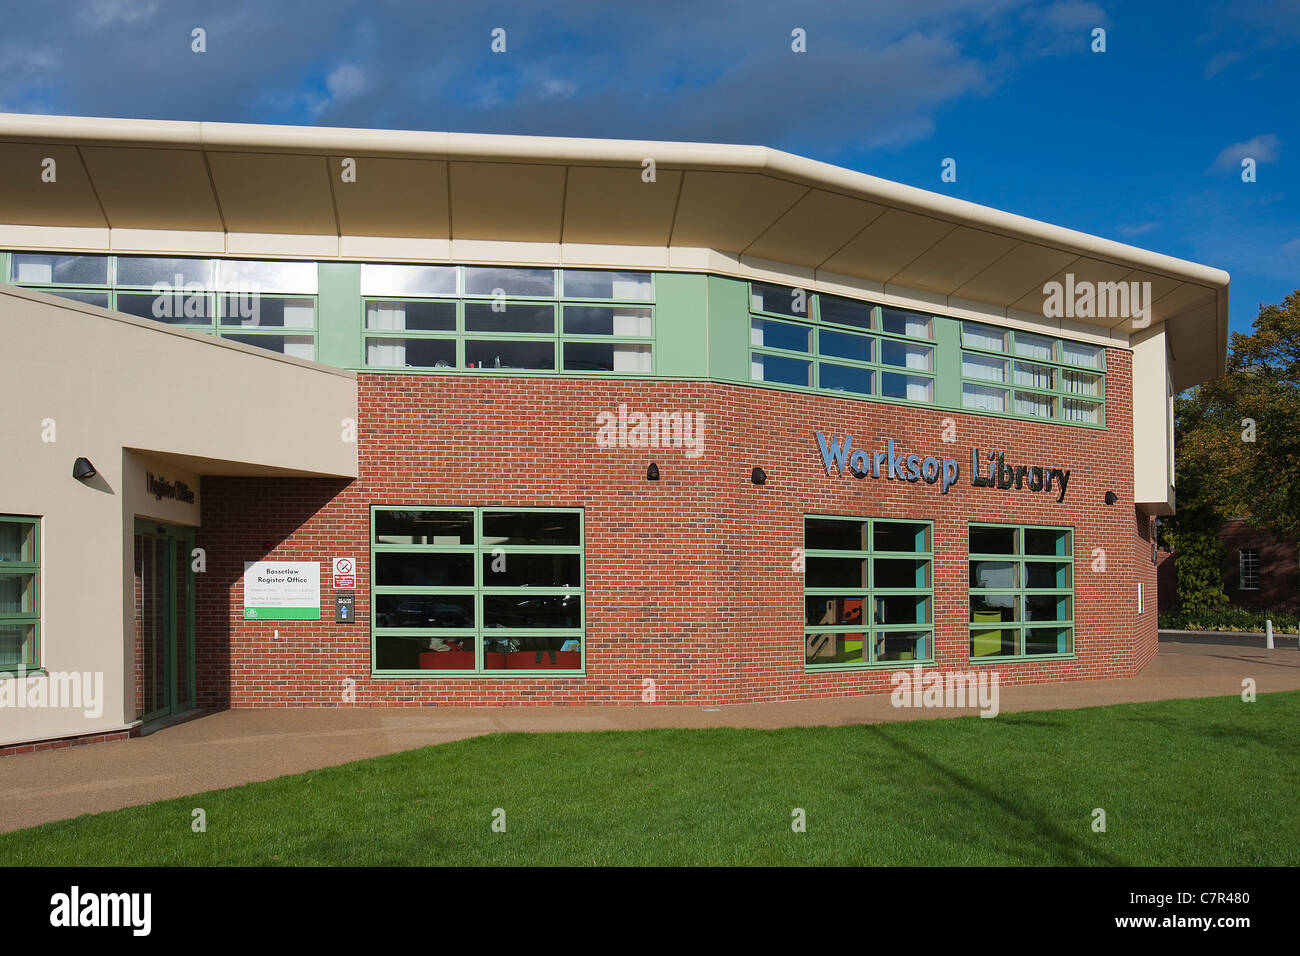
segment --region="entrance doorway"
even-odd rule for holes
[[[137,711],[147,721],[189,710],[195,706],[194,627],[194,577],[190,557],[194,546],[194,529],[137,518],[135,524],[136,649]]]

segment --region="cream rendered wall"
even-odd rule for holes
[[[1168,353],[1164,325],[1160,325],[1132,334],[1133,367],[1134,475],[1135,503],[1152,515],[1169,515],[1174,513],[1175,497],[1173,455],[1173,397]]]
[[[192,461],[203,460],[202,473],[357,475],[356,444],[345,440],[342,421],[356,418],[356,381],[350,373],[20,289],[0,285],[0,354],[5,356],[5,398],[0,410],[0,443],[8,466],[0,470],[0,512],[41,516],[41,664],[45,672],[102,674],[101,712],[88,714],[81,708],[0,707],[0,744],[116,730],[134,719],[134,653],[133,528],[135,514],[183,524],[198,524],[197,507],[156,499],[145,489],[146,470],[198,484]],[[99,474],[84,483],[71,478],[76,457],[89,457]],[[47,673],[27,676],[27,681],[57,686]],[[169,455],[186,456],[187,466],[167,459]]]

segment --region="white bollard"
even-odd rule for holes
[[[1273,627],[1271,619],[1266,619],[1266,649],[1274,649],[1274,644]]]

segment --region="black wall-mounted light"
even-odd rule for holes
[[[756,485],[761,485],[765,484],[767,480],[767,476],[764,470],[759,467],[753,467],[751,474],[751,481]]]
[[[660,478],[660,472],[657,463],[651,462],[648,467],[646,473],[646,479],[652,481],[658,481]]]
[[[92,478],[97,474],[97,470],[87,458],[83,457],[79,457],[74,461],[73,475],[74,479],[83,481]]]
[[[1105,495],[1105,502],[1108,506],[1113,504],[1119,500],[1118,495],[1112,491],[1107,491]]]

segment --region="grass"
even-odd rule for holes
[[[1300,865],[1300,810],[1294,796],[1294,768],[1300,764],[1300,692],[1264,694],[1253,704],[1229,697],[865,726],[756,730],[731,729],[493,735],[376,758],[289,777],[0,834],[0,863],[12,865],[631,865],[639,864],[940,865]],[[207,832],[191,832],[191,810],[206,810]],[[791,831],[793,808],[806,810],[807,832]],[[1106,810],[1106,833],[1091,830],[1094,807]],[[506,833],[491,830],[494,808],[505,810]]]

